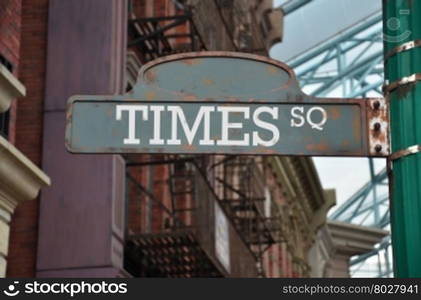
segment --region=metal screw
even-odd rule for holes
[[[373,108],[376,110],[378,110],[379,109],[381,104],[380,103],[379,101],[375,101],[373,104]]]
[[[382,148],[382,146],[380,145],[376,145],[375,148],[376,153],[377,152],[381,152]]]
[[[375,131],[379,131],[381,128],[381,124],[377,122],[377,123],[374,124],[374,129]]]

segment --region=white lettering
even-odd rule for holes
[[[273,108],[261,106],[255,110],[253,116],[253,120],[256,125],[261,128],[271,131],[273,136],[270,140],[266,141],[261,138],[260,137],[257,131],[253,131],[253,146],[264,145],[262,146],[270,147],[276,144],[279,140],[280,135],[279,130],[276,126],[270,123],[260,120],[258,116],[262,113],[268,113],[272,116],[274,120],[278,120],[278,112],[279,112],[277,107],[271,107]]]
[[[296,106],[298,107],[293,107],[291,110],[291,127],[302,127],[306,122],[310,125],[312,129],[320,130],[321,131],[323,130],[323,126],[327,121],[327,114],[326,110],[319,106],[315,106],[309,109],[305,115],[305,118],[304,115],[304,107],[300,107]],[[314,114],[312,114],[316,112],[320,112],[322,117],[320,121],[316,122],[314,120]]]
[[[318,107],[313,107],[309,110],[308,111],[306,115],[307,121],[312,128],[315,129],[322,131],[323,129],[323,127],[322,127],[327,121],[327,114],[325,110],[321,107],[317,106]],[[311,115],[312,116],[313,111],[317,111],[321,112],[322,116],[322,119],[317,123],[313,122]]]
[[[140,144],[140,139],[136,138],[136,112],[140,110],[143,114],[142,115],[142,119],[146,121],[147,119],[148,121],[148,107],[145,105],[117,105],[116,108],[116,119],[121,121],[122,117],[122,112],[127,110],[128,114],[128,138],[123,139],[124,144]]]
[[[153,138],[148,141],[152,145],[164,145],[164,141],[161,137],[161,112],[164,111],[164,106],[150,106],[150,110],[153,111],[154,120],[153,133]]]
[[[244,119],[249,119],[250,115],[250,107],[241,107],[223,106],[217,108],[217,112],[218,111],[222,113],[222,134],[221,139],[217,141],[217,145],[232,146],[248,146],[250,137],[248,133],[245,133],[242,140],[229,140],[229,129],[243,129],[243,124],[238,122],[234,123],[229,123],[229,113],[240,113],[244,114]]]
[[[298,119],[299,121],[298,123],[293,119],[291,119],[291,127],[301,127],[305,124],[305,120],[303,116],[298,113],[304,114],[304,107],[293,107],[291,110],[291,116],[294,118]],[[299,113],[295,112],[298,111]]]
[[[196,118],[191,129],[190,129],[186,119],[183,111],[180,106],[168,106],[166,109],[172,113],[172,130],[171,139],[167,140],[167,145],[180,145],[182,141],[178,138],[177,127],[177,119],[179,119],[187,139],[188,143],[191,145],[193,141],[202,119],[204,119],[204,134],[203,139],[199,140],[199,145],[214,145],[214,141],[210,139],[210,113],[216,110],[213,106],[202,106],[197,114]]]

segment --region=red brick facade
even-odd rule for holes
[[[17,74],[19,59],[20,42],[21,26],[21,0],[1,0],[0,4],[0,54],[6,59],[13,65],[14,74]]]
[[[19,68],[20,58],[19,60],[21,39],[21,0],[5,0],[0,2],[0,54],[7,62],[11,64],[13,74],[17,77]],[[12,145],[15,141],[16,107],[16,102],[13,102],[10,109],[9,139]]]
[[[14,5],[22,8],[21,13],[22,17],[21,28],[16,33],[20,38],[20,51],[15,51],[15,56],[19,57],[19,70],[18,77],[25,86],[28,94],[16,102],[17,112],[16,123],[14,135],[16,147],[32,161],[39,166],[41,165],[42,149],[42,131],[44,88],[45,82],[47,25],[48,5],[48,0],[39,0],[35,1],[23,0],[21,5]],[[19,204],[12,218],[9,245],[7,276],[14,277],[33,277],[35,272],[38,232],[38,216],[39,198]],[[22,1],[13,0],[14,3]],[[13,2],[9,0],[3,2]]]

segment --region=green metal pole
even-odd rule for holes
[[[390,104],[392,152],[396,153],[391,156],[392,164],[391,189],[391,219],[392,241],[394,260],[394,271],[396,277],[421,277],[421,155],[418,151],[417,145],[421,145],[421,84],[419,80],[421,72],[421,48],[417,41],[421,39],[421,0],[383,0],[384,36],[385,60],[385,75],[386,79],[385,92]],[[400,151],[408,148],[413,151]],[[399,47],[406,44],[406,47]]]

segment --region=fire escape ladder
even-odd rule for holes
[[[221,170],[216,177],[217,183],[221,185],[223,190],[220,201],[224,206],[232,219],[237,230],[243,235],[244,239],[257,258],[260,259],[267,248],[279,240],[281,225],[280,227],[278,218],[269,218],[265,216],[263,207],[266,200],[263,192],[258,186],[256,176],[257,168],[255,158],[239,156],[235,157],[230,156],[223,159],[212,166]]]
[[[168,182],[170,193],[172,210],[176,218],[183,221],[185,228],[189,227],[189,223],[191,223],[194,211],[197,209],[195,205],[195,171],[192,164],[189,164],[183,161],[175,161],[175,163],[170,165],[169,171],[170,171]],[[176,228],[182,225],[180,224],[175,224]]]
[[[161,160],[157,160],[149,162],[128,162],[127,181],[128,226],[125,247],[125,267],[134,277],[175,277],[179,278],[202,277],[222,277],[223,275],[211,259],[203,247],[199,233],[194,225],[195,201],[195,177],[199,174],[190,160],[176,157],[166,157]],[[155,176],[151,168],[159,168],[156,172],[167,173],[167,180],[154,180]]]

